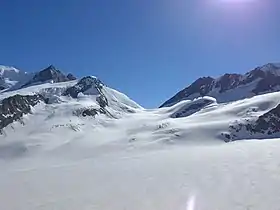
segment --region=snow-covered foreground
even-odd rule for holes
[[[85,158],[79,157],[73,158],[65,157],[61,154],[48,154],[36,158],[30,157],[21,157],[11,160],[2,160],[0,165],[1,169],[0,178],[0,209],[19,210],[42,210],[57,209],[68,210],[85,209],[122,210],[126,209],[141,210],[165,210],[176,209],[180,210],[191,209],[207,210],[212,209],[222,210],[227,209],[255,209],[278,209],[280,202],[279,198],[280,190],[280,178],[279,174],[280,166],[280,141],[276,140],[268,141],[245,141],[227,144],[222,144],[203,146],[172,146],[168,145],[150,150],[142,149],[128,149],[108,152],[104,154],[98,154],[93,150],[92,155]]]
[[[52,99],[49,104],[41,103],[33,108],[32,114],[24,116],[22,123],[14,122],[4,129],[4,135],[0,136],[0,209],[17,210],[47,210],[51,209],[66,210],[172,210],[223,210],[227,209],[242,210],[277,210],[280,205],[280,139],[240,141],[226,144],[220,134],[227,131],[230,124],[234,121],[257,117],[278,105],[280,93],[272,93],[225,104],[217,104],[215,99],[208,97],[191,101],[182,101],[172,107],[150,110],[143,109],[124,95],[107,87],[103,87],[102,92],[108,100],[107,114],[83,117],[75,115],[76,111],[88,107],[97,107],[95,89],[73,98],[61,94],[67,87],[76,84],[77,80],[65,83],[34,86],[12,92],[1,93],[0,99],[15,94],[29,94],[37,91],[45,96],[50,94]]]

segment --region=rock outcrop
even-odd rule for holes
[[[68,80],[76,80],[77,79],[73,74],[69,73],[67,76]]]
[[[186,104],[186,105],[182,107],[170,116],[172,117],[170,118],[178,118],[187,117],[197,112],[198,112],[204,108],[211,104],[216,103],[216,101],[214,98],[208,97],[204,97],[195,100],[191,102]]]
[[[241,139],[249,139],[256,138],[254,139],[276,138],[280,138],[280,103],[278,106],[271,110],[260,116],[255,120],[250,119],[246,119],[242,122],[236,122],[233,124],[229,126],[229,132],[221,134],[226,138],[226,141],[233,141]]]
[[[72,97],[73,98],[77,98],[78,94],[81,93],[91,93],[96,94],[101,93],[102,85],[103,85],[101,81],[95,77],[89,76],[82,78],[77,84],[67,89],[63,95],[68,95]]]
[[[106,97],[102,92],[102,89],[103,85],[101,81],[95,77],[89,76],[82,78],[77,84],[67,89],[67,90],[62,94],[66,96],[67,95],[71,96],[73,98],[77,98],[79,93],[87,94],[92,95],[97,95],[96,100],[99,105],[103,108],[107,106],[108,106],[108,101]]]
[[[35,106],[41,102],[45,102],[45,98],[40,95],[25,95],[27,96],[19,95],[16,95],[9,97],[2,100],[0,107],[0,134],[2,130],[2,129],[9,125],[10,124],[21,119],[25,114],[30,114],[31,112],[31,108]]]
[[[99,114],[107,114],[106,110],[105,110],[102,108],[98,109],[93,107],[86,107],[88,108],[84,107],[86,108],[81,108],[77,110],[76,110],[72,113],[76,116],[81,117],[94,117]]]

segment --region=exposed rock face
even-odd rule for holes
[[[208,97],[204,97],[206,98],[200,98],[196,100],[195,100],[189,104],[188,104],[177,111],[170,116],[173,118],[177,118],[186,117],[191,115],[201,110],[207,106],[211,104],[216,103],[216,100],[214,98]]]
[[[29,82],[22,86],[23,87],[24,87],[35,84],[46,82],[54,82],[52,83],[65,82],[71,80],[66,76],[59,70],[54,67],[52,65],[47,68],[35,74],[35,76]]]
[[[215,98],[220,102],[227,102],[245,98],[269,92],[280,91],[280,64],[268,64],[261,67],[257,67],[257,68],[249,72],[244,75],[238,74],[226,74],[221,77],[217,79],[210,77],[206,77],[200,78],[183,90],[178,93],[173,97],[167,101],[159,107],[164,107],[171,106],[183,100],[189,99],[191,100],[198,97],[207,96],[211,96]],[[229,95],[226,97],[219,97],[224,93]],[[233,97],[230,96],[233,95]]]
[[[77,97],[79,93],[84,93],[89,90],[92,89],[92,91],[96,91],[96,93],[100,93],[101,92],[102,84],[100,80],[94,77],[88,76],[83,78],[82,78],[77,84],[67,89],[63,95],[69,95],[74,98],[78,98]]]
[[[99,95],[96,99],[96,100],[100,106],[102,108],[106,108],[104,107],[108,106],[108,102],[107,98],[103,95]]]
[[[246,139],[246,137],[251,138],[263,139],[266,138],[279,138],[280,136],[280,103],[278,106],[257,118],[256,120],[245,120],[245,122],[235,123],[236,124],[230,126],[229,129],[229,133],[225,134],[223,134],[229,142],[230,141],[234,141],[240,139]]]
[[[159,107],[171,106],[183,100],[188,99],[189,96],[196,93],[198,98],[198,96],[205,96],[212,88],[214,80],[214,78],[210,77],[202,77],[204,78],[200,78],[193,83],[188,87],[181,91],[173,97],[167,101],[162,105]]]
[[[254,124],[249,124],[245,125],[246,128],[249,132],[254,133],[260,133],[270,135],[278,133],[279,137],[280,135],[280,103],[277,107],[264,114],[260,116]]]
[[[45,99],[40,95],[28,95],[24,96],[20,95],[15,95],[10,97],[9,97],[2,100],[0,107],[0,134],[2,130],[2,129],[6,127],[8,125],[16,121],[20,120],[23,115],[31,113],[31,108],[41,102],[45,102]]]
[[[94,117],[98,114],[107,114],[107,113],[103,108],[97,109],[93,107],[90,107],[86,108],[82,108],[77,110],[73,113],[75,116],[82,117],[86,117],[91,116],[89,117]]]
[[[79,93],[88,94],[98,95],[96,99],[96,100],[100,106],[100,107],[104,108],[104,107],[108,106],[108,101],[104,94],[102,93],[102,89],[103,85],[101,81],[100,80],[96,78],[91,76],[87,76],[87,77],[82,78],[77,84],[67,89],[63,94],[64,95],[68,95],[72,97],[73,98],[77,98]]]
[[[217,88],[219,89],[219,93],[222,93],[226,91],[234,88],[238,86],[241,78],[242,78],[242,75],[238,74],[225,74],[219,79],[215,82],[215,88]]]
[[[69,73],[67,76],[68,80],[76,80],[77,79],[73,74]]]

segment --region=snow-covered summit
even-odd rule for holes
[[[85,117],[101,118],[102,119],[119,118],[127,113],[132,113],[142,109],[140,106],[125,95],[103,84],[97,77],[91,76],[87,76],[77,80],[70,80],[62,73],[54,67],[51,66],[35,74],[29,82],[19,88],[1,93],[0,98],[3,102],[3,106],[0,106],[0,132],[5,133],[6,126],[12,126],[12,124],[22,120],[25,115],[30,115],[35,107],[36,106],[44,107],[43,110],[48,109],[53,110],[53,118],[60,122],[62,114],[67,119]],[[32,97],[41,99],[34,103]]]
[[[25,82],[31,77],[31,74],[27,73],[28,72],[21,71],[13,67],[6,66],[0,65],[0,90],[2,90],[10,88],[14,86],[19,83],[23,84]]]
[[[19,73],[20,71],[14,67],[7,66],[1,65],[0,66],[0,75],[3,76],[6,74],[8,74],[12,72],[15,73]]]

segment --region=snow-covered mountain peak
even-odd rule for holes
[[[29,79],[30,78],[30,74],[26,72],[22,71],[19,70],[13,67],[0,65],[0,90],[2,90],[10,88],[14,86],[19,83],[23,83]]]
[[[0,65],[0,77],[8,78],[13,79],[21,79],[22,75],[25,75],[29,73],[20,70],[14,67],[10,66],[8,66]]]
[[[125,95],[103,84],[97,77],[91,76],[86,76],[78,80],[76,78],[70,79],[59,70],[53,66],[49,66],[49,67],[37,73],[26,83],[18,88],[0,93],[0,99],[6,103],[1,107],[0,105],[0,134],[5,132],[5,128],[18,121],[25,115],[31,114],[34,107],[40,105],[40,111],[45,115],[49,115],[43,110],[49,110],[53,113],[52,118],[56,119],[53,123],[60,120],[61,115],[66,118],[64,120],[89,117],[105,119],[119,118],[128,113],[136,112],[136,109],[142,109],[139,105],[130,99]],[[41,98],[35,103],[33,103],[33,98]]]
[[[51,65],[46,68],[45,70],[47,70],[56,71],[57,70],[55,66],[51,64]]]
[[[13,67],[8,66],[0,65],[0,75],[3,76],[6,74],[14,73],[18,73],[21,72],[17,69]]]

